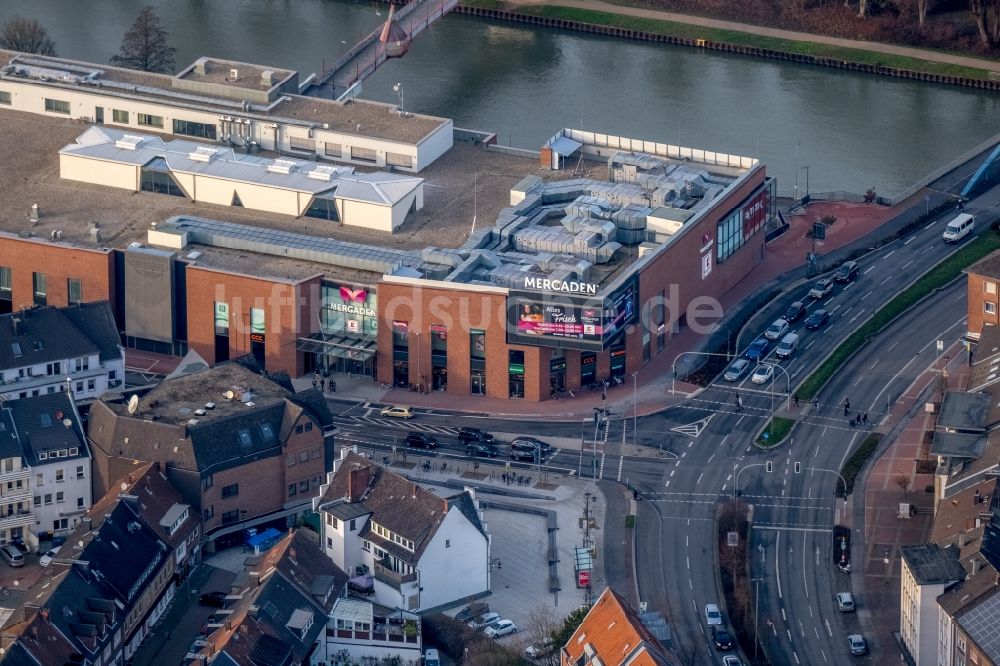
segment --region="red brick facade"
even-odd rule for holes
[[[967,329],[970,336],[978,337],[985,325],[1000,325],[1000,282],[1000,278],[980,275],[969,272],[967,280],[967,300],[968,312]]]
[[[47,306],[65,307],[69,304],[68,279],[77,279],[81,281],[83,302],[108,300],[115,304],[115,267],[113,251],[108,249],[88,249],[37,239],[23,239],[10,234],[0,233],[0,267],[11,268],[12,306],[14,310],[31,307],[35,304],[33,274],[37,272],[45,274]]]

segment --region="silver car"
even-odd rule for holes
[[[751,365],[749,360],[744,358],[739,358],[730,365],[723,377],[725,381],[733,382],[738,381],[746,374]]]
[[[781,339],[789,330],[789,323],[783,318],[779,318],[772,323],[764,333],[764,337],[772,341]]]

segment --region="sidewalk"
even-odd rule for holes
[[[906,57],[937,63],[945,63],[989,71],[1000,71],[1000,62],[939,51],[850,39],[754,25],[698,16],[612,4],[601,0],[547,0],[540,2],[533,0],[506,0],[505,4],[514,8],[519,5],[554,5],[673,22],[802,42],[808,42]]]
[[[876,644],[884,646],[896,645],[892,633],[899,631],[900,576],[901,568],[899,550],[901,546],[926,542],[930,535],[933,519],[933,494],[925,491],[933,482],[933,473],[917,473],[917,459],[929,459],[930,435],[934,430],[937,416],[920,408],[912,417],[888,448],[873,464],[866,479],[864,491],[864,538],[862,606],[876,628]],[[929,370],[918,376],[875,431],[886,434],[904,419],[928,387],[936,387],[940,379],[939,372]],[[942,354],[950,355],[948,385],[953,388],[965,386],[969,370],[958,343]],[[919,512],[908,518],[898,517],[900,503],[908,503]],[[934,390],[932,401],[939,402],[941,394]],[[906,489],[901,485],[905,479]]]

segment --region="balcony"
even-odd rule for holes
[[[20,489],[0,490],[0,503],[7,504],[7,503],[26,502],[29,504],[32,502],[34,494],[32,489],[28,487],[24,487]]]
[[[416,582],[417,577],[416,573],[406,574],[400,574],[381,564],[376,562],[374,565],[374,574],[376,579],[393,587],[398,590],[404,584]]]
[[[30,467],[23,467],[15,471],[7,472],[0,472],[0,484],[4,484],[7,482],[15,482],[19,480],[25,481],[29,480],[32,474],[32,471]]]
[[[4,516],[0,516],[0,530],[21,526],[34,526],[34,516],[32,512],[28,511],[24,511]]]

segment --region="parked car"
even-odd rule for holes
[[[473,629],[481,629],[498,620],[502,619],[501,614],[494,612],[488,612],[474,619],[467,623],[467,626]]]
[[[856,261],[847,261],[840,266],[834,276],[834,280],[839,283],[846,283],[851,281],[859,275],[860,267]]]
[[[523,443],[519,444],[512,442],[510,446],[509,455],[509,459],[514,460],[532,462],[536,462],[536,450],[538,457],[537,459],[540,463],[545,457],[545,452],[539,447],[529,446]]]
[[[848,592],[842,592],[836,594],[836,601],[839,612],[855,612],[855,602],[852,594]]]
[[[493,435],[490,433],[477,428],[463,427],[458,432],[457,437],[462,443],[477,442],[486,443],[492,445],[495,439]]]
[[[466,444],[466,454],[473,457],[486,457],[495,458],[500,454],[497,448],[491,444],[481,442],[471,441]]]
[[[199,604],[205,606],[216,608],[224,608],[226,593],[222,591],[213,591],[201,595],[199,599]]]
[[[801,301],[795,301],[788,307],[783,317],[787,321],[791,323],[800,318],[806,311],[805,304]]]
[[[433,437],[427,434],[419,432],[409,432],[406,437],[405,442],[405,446],[412,447],[430,449],[436,448],[439,442]]]
[[[739,381],[746,373],[751,366],[750,361],[744,358],[739,358],[732,363],[726,371],[723,377],[726,381],[732,382]]]
[[[424,653],[424,657],[423,666],[440,666],[441,663],[438,651],[433,648],[427,648]]]
[[[851,656],[861,656],[867,654],[867,646],[864,638],[859,634],[854,634],[847,637]]]
[[[764,359],[770,350],[770,341],[765,338],[759,338],[751,343],[744,353],[745,358],[754,361],[759,361]]]
[[[455,616],[455,619],[461,622],[468,622],[477,618],[489,612],[490,610],[489,604],[479,602],[475,602],[464,608]]]
[[[706,621],[708,626],[721,626],[722,622],[721,614],[717,604],[710,603],[705,606],[705,611]]]
[[[725,627],[719,626],[713,626],[712,631],[713,641],[716,649],[721,651],[730,650],[732,647],[732,637]]]
[[[383,408],[380,411],[380,415],[384,417],[402,418],[407,419],[412,418],[413,416],[412,408],[408,406],[403,406],[397,405]]]
[[[24,566],[25,562],[24,554],[12,544],[7,544],[0,547],[0,554],[10,567],[20,567]]]
[[[43,567],[47,567],[57,555],[60,549],[59,547],[55,547],[50,549],[43,554],[39,560],[39,564]]]
[[[723,658],[723,666],[742,666],[742,663],[739,658],[733,655],[728,655]]]
[[[811,299],[821,300],[830,294],[833,288],[833,281],[828,278],[823,278],[816,282],[808,294]]]
[[[524,654],[527,658],[536,659],[544,657],[553,653],[552,642],[550,638],[545,638],[540,645],[530,645],[525,649]]]
[[[783,318],[779,318],[772,323],[766,330],[764,333],[765,338],[772,341],[778,340],[786,334],[789,330],[789,323]]]
[[[544,456],[552,452],[553,448],[550,444],[534,437],[526,436],[520,436],[511,441],[511,447],[527,448],[531,450],[538,446]]]
[[[515,623],[510,620],[500,620],[491,624],[484,630],[484,634],[490,638],[498,638],[516,633],[518,629]]]
[[[765,363],[759,365],[751,377],[751,381],[755,384],[765,384],[773,378],[774,374],[774,365]]]
[[[811,313],[804,323],[805,328],[809,330],[817,330],[826,324],[829,319],[829,312],[825,309],[818,309]]]

